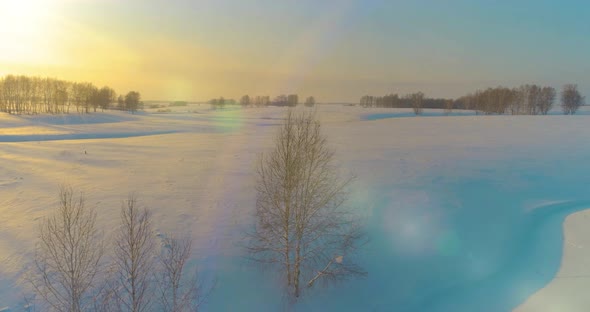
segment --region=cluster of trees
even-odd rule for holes
[[[297,94],[293,94],[287,95],[282,94],[274,98],[274,99],[268,104],[272,106],[277,106],[286,107],[284,106],[290,107],[294,107],[298,105],[299,103],[299,98]]]
[[[240,101],[240,105],[243,107],[250,107],[254,106],[257,107],[268,106],[270,103],[270,97],[268,96],[256,96],[250,97],[249,95],[245,95],[241,97]]]
[[[270,103],[270,96],[256,96],[251,98],[249,106],[254,106],[259,107],[268,106]]]
[[[124,98],[121,94],[118,99],[118,106],[117,108],[121,110],[126,110],[131,112],[134,113],[140,108],[144,105],[141,101],[141,96],[139,92],[133,91],[129,91]]]
[[[240,98],[239,103],[242,107],[258,107],[271,106],[294,107],[299,104],[299,97],[297,94],[283,95],[278,96],[271,100],[270,96],[256,96],[250,97],[249,95],[245,95]],[[221,97],[218,99],[213,99],[208,102],[214,107],[212,108],[222,108],[226,105],[232,105],[237,104],[235,100],[231,99],[228,100]],[[316,101],[314,97],[310,95],[304,103],[306,107],[311,107],[315,105]]]
[[[0,79],[0,112],[15,114],[32,114],[45,113],[56,114],[69,113],[73,105],[77,113],[88,113],[92,111],[109,109],[113,103],[118,102],[117,108],[134,111],[140,106],[140,93],[132,91],[125,96],[117,96],[115,91],[107,86],[99,88],[90,83],[71,82],[52,78],[31,77],[22,75],[8,75]]]
[[[227,105],[235,105],[236,103],[237,102],[233,99],[226,99],[223,97],[221,97],[217,99],[211,99],[209,102],[214,109],[220,108],[224,108],[226,104]]]
[[[163,235],[160,245],[156,240],[150,211],[145,208],[140,208],[135,197],[131,196],[123,202],[120,212],[120,224],[114,236],[111,253],[107,253],[107,248],[96,224],[96,209],[87,207],[83,196],[76,197],[72,187],[61,187],[59,194],[59,205],[52,215],[42,221],[40,228],[39,241],[32,267],[27,277],[40,301],[34,305],[45,311],[79,312],[86,311],[168,311],[173,312],[196,311],[204,301],[213,286],[205,288],[198,278],[196,270],[189,270],[187,263],[191,255],[191,240],[187,238],[177,238]],[[105,259],[110,258],[110,264]]]
[[[412,108],[420,114],[424,108],[444,108],[447,100],[445,99],[427,98],[421,91],[400,96],[397,94],[391,94],[383,96],[374,96],[366,95],[360,98],[360,106],[365,107],[392,108]]]
[[[454,109],[474,110],[478,113],[487,114],[497,114],[528,115],[547,114],[553,107],[556,97],[556,90],[549,86],[525,85],[514,88],[499,87],[480,90],[457,99],[440,99],[426,98],[422,92],[412,93],[401,97],[396,94],[392,94],[379,97],[365,95],[360,100],[360,105],[364,107],[407,108],[412,108],[417,115],[421,114],[424,108],[444,109],[445,113],[449,113]],[[584,97],[580,95],[576,85],[572,84],[563,85],[561,96],[561,104],[564,114],[574,114],[580,106],[584,104]]]
[[[415,92],[400,97],[398,94],[391,94],[379,97],[366,95],[360,98],[360,105],[363,107],[397,108],[412,108],[416,114],[421,114],[424,107],[425,108],[442,108],[444,105],[446,100],[442,99],[436,99],[426,98],[423,92]]]
[[[132,195],[122,203],[120,211],[120,224],[115,230],[112,247],[108,248],[96,224],[96,209],[87,207],[83,195],[76,197],[72,188],[65,186],[60,189],[58,206],[54,213],[41,222],[38,242],[33,263],[27,277],[38,297],[41,310],[70,312],[93,311],[174,311],[197,311],[212,289],[213,285],[206,287],[199,279],[196,270],[189,270],[187,263],[191,255],[191,239],[163,235],[161,244],[157,244],[150,211],[139,206],[136,197]],[[328,145],[319,123],[312,112],[295,113],[290,110],[275,140],[274,148],[267,154],[261,156],[257,168],[255,227],[247,233],[246,250],[253,259],[263,264],[263,268],[277,268],[283,278],[285,291],[292,300],[297,300],[306,290],[310,290],[321,281],[335,281],[367,274],[354,261],[355,251],[366,242],[366,236],[357,217],[344,208],[352,178],[341,178],[334,163],[334,154]]]
[[[479,90],[474,93],[462,97],[457,100],[460,106],[466,109],[475,109],[478,113],[489,114],[498,114],[527,115],[547,114],[553,106],[556,96],[556,92],[554,88],[546,86],[530,85],[523,85],[517,88],[509,88],[503,87],[489,88],[485,90]]]
[[[553,87],[547,86],[540,86],[534,85],[524,85],[512,89],[503,87],[491,88],[484,90],[479,90],[474,93],[462,97],[457,100],[457,106],[467,109],[473,109],[480,113],[489,114],[536,115],[540,114],[545,115],[553,108],[557,92]],[[575,114],[579,107],[584,104],[584,97],[580,95],[576,85],[572,84],[567,84],[563,86],[560,96],[561,106],[564,114]]]

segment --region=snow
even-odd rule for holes
[[[442,111],[427,111],[429,118],[407,117],[407,110],[374,109],[326,104],[316,110],[343,171],[356,176],[350,203],[366,221],[370,241],[359,258],[369,277],[307,292],[294,309],[298,311],[512,311],[575,311],[590,308],[590,301],[583,291],[590,285],[590,273],[584,263],[590,262],[590,218],[590,191],[586,179],[590,174],[590,144],[590,116],[474,116],[467,112],[457,112],[452,116],[442,116]],[[276,278],[243,260],[243,231],[251,225],[255,201],[254,166],[258,154],[270,148],[285,108],[230,108],[214,111],[207,104],[172,108],[170,113],[157,113],[155,108],[133,116],[122,111],[62,116],[0,116],[0,305],[17,311],[26,290],[23,265],[31,261],[39,221],[56,205],[58,184],[66,182],[85,192],[88,204],[98,208],[98,220],[108,239],[117,223],[121,201],[132,191],[139,195],[140,203],[153,210],[157,233],[189,232],[194,240],[194,265],[198,265],[205,278],[217,278],[217,286],[205,309],[212,311],[277,311],[283,307]]]

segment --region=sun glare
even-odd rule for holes
[[[0,45],[0,61],[4,62],[23,63],[29,62],[34,63],[44,61],[43,56],[49,48],[50,40],[49,35],[52,30],[50,24],[55,2],[47,0],[0,0],[0,35],[3,39]]]

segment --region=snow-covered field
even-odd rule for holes
[[[299,311],[505,311],[580,311],[590,309],[590,296],[585,295],[590,282],[590,218],[590,183],[590,116],[475,116],[460,112],[453,116],[406,117],[408,110],[398,110],[397,119],[389,113],[393,110],[329,105],[318,107],[318,115],[343,171],[357,176],[350,203],[366,221],[370,240],[361,259],[368,276],[309,293],[294,308]],[[131,192],[138,194],[141,203],[152,210],[158,233],[189,231],[194,240],[194,258],[205,278],[217,278],[217,286],[205,309],[212,311],[274,311],[283,309],[274,278],[245,263],[240,245],[244,229],[251,225],[255,202],[254,163],[259,153],[271,147],[273,136],[286,109],[265,108],[210,110],[208,105],[189,105],[162,114],[153,109],[133,115],[122,112],[112,112],[62,116],[13,116],[0,113],[0,310],[6,306],[17,312],[24,290],[23,265],[31,261],[39,220],[55,207],[59,183],[68,183],[86,194],[87,203],[98,208],[99,222],[107,237],[118,222],[120,203]]]

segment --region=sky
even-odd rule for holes
[[[110,86],[121,93],[137,89],[145,100],[177,100],[202,101],[221,96],[238,99],[243,95],[271,95],[297,93],[301,98],[312,94],[320,102],[356,102],[364,94],[378,95],[421,91],[432,97],[458,97],[479,88],[537,83],[558,88],[565,83],[577,83],[583,95],[590,92],[590,35],[590,1],[505,0],[407,0],[66,0],[0,0],[0,75],[15,74],[46,76]]]

